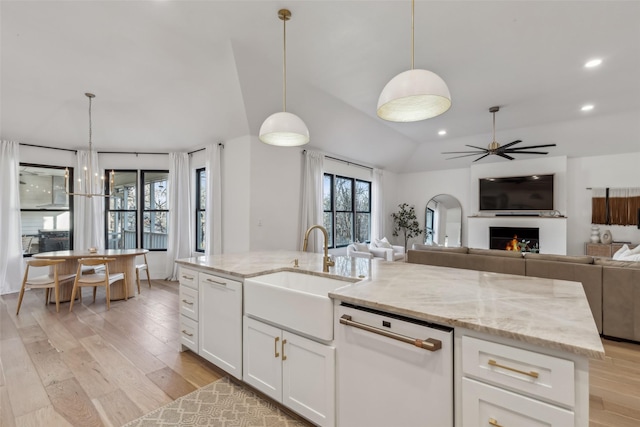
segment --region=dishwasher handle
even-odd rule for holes
[[[436,351],[442,349],[442,342],[439,340],[431,338],[425,339],[413,338],[375,327],[359,322],[353,321],[351,316],[346,314],[341,316],[340,323],[347,326],[351,326],[360,329],[387,337],[393,339],[430,351]]]

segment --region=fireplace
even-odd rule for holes
[[[521,227],[489,227],[489,248],[492,249],[519,251],[532,252],[539,252],[539,228]]]

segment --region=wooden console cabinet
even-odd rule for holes
[[[589,256],[602,257],[606,257],[611,258],[625,243],[613,243],[609,244],[595,243],[585,243],[585,254]],[[633,248],[637,245],[629,244],[629,248]]]

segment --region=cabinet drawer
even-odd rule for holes
[[[221,287],[228,287],[234,290],[241,290],[242,286],[242,282],[214,275],[205,273],[200,273],[199,277],[199,281],[200,285],[206,284],[213,285]]]
[[[484,426],[553,427],[575,426],[575,417],[573,412],[495,387],[466,378],[462,379],[462,394],[463,418],[462,423],[465,427]]]
[[[190,318],[195,321],[198,321],[199,304],[198,297],[198,291],[184,285],[180,285],[180,312],[181,314]]]
[[[574,365],[573,361],[496,343],[467,336],[462,336],[462,369],[465,376],[470,376],[523,393],[573,408],[575,404],[574,373]]]
[[[180,267],[179,282],[182,285],[189,287],[193,289],[197,289],[198,281],[198,271]]]
[[[199,340],[198,337],[198,323],[190,318],[184,316],[180,316],[180,324],[181,344],[190,349],[197,354],[198,351]]]

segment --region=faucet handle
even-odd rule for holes
[[[299,266],[298,260],[297,258],[293,260],[294,268],[298,268]]]

